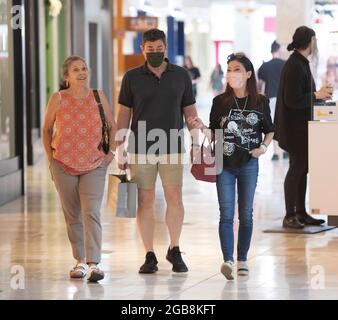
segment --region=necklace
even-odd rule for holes
[[[234,97],[234,98],[236,105],[239,110],[241,110],[240,113],[241,114],[243,114],[244,110],[246,109],[248,100],[248,95],[246,98],[245,104],[242,110],[240,109],[239,105],[235,96]]]

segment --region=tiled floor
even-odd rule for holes
[[[99,284],[89,284],[84,281],[71,281],[68,277],[68,272],[73,263],[70,247],[60,206],[45,163],[43,160],[27,172],[28,183],[26,196],[0,208],[0,299],[121,299],[125,300],[142,299],[332,299],[338,299],[338,229],[313,235],[269,234],[261,232],[267,227],[276,222],[281,222],[284,210],[283,189],[283,181],[287,166],[287,160],[271,163],[271,149],[260,161],[260,172],[254,210],[254,233],[249,258],[251,273],[249,278],[236,279],[232,282],[226,281],[219,271],[222,260],[218,236],[218,209],[215,185],[194,181],[187,166],[185,174],[184,197],[186,216],[181,241],[181,249],[187,254],[183,256],[191,270],[186,274],[176,274],[172,273],[170,264],[164,259],[169,240],[163,220],[163,214],[165,206],[163,195],[158,187],[156,206],[158,224],[157,225],[155,246],[159,262],[159,272],[154,275],[139,275],[137,271],[144,258],[143,248],[138,235],[134,219],[125,219],[117,218],[103,205],[103,256],[102,267],[106,273],[106,278]],[[202,118],[207,119],[206,109],[202,109]]]

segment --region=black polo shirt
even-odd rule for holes
[[[119,98],[119,104],[133,109],[133,115],[131,125],[131,130],[134,134],[135,140],[129,138],[128,152],[132,153],[141,154],[151,153],[158,154],[167,154],[184,153],[184,147],[183,138],[178,137],[177,134],[170,138],[171,129],[175,129],[179,130],[183,129],[183,108],[195,104],[190,76],[184,68],[172,64],[166,58],[167,66],[160,79],[153,73],[149,69],[146,62],[144,65],[128,71],[123,78]],[[144,125],[146,130],[138,130]],[[152,131],[159,128],[162,131]]]

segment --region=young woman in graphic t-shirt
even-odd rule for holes
[[[215,138],[215,129],[223,130],[223,139],[215,144],[222,143],[223,159],[223,170],[217,177],[217,189],[220,211],[219,234],[224,262],[221,267],[221,271],[228,280],[234,280],[234,236],[233,223],[235,211],[235,193],[237,181],[238,199],[239,223],[237,254],[237,275],[248,275],[247,255],[249,250],[253,227],[253,203],[258,174],[258,158],[266,152],[274,134],[274,127],[270,115],[269,100],[258,92],[254,69],[252,63],[245,55],[239,53],[230,55],[227,62],[228,66],[226,79],[227,85],[224,93],[214,98],[210,116],[210,123],[211,135]],[[207,136],[208,129],[199,118],[189,120],[195,128],[201,128]],[[261,139],[264,133],[264,140]]]

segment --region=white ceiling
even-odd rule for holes
[[[148,0],[157,5],[158,6],[163,8],[168,6],[169,3],[177,3],[181,4],[181,10],[186,16],[197,17],[208,17],[208,10],[212,5],[223,4],[230,4],[235,5],[239,7],[245,8],[246,7],[255,8],[259,7],[263,5],[276,5],[278,1],[279,3],[283,3],[283,0],[221,0]],[[338,5],[338,0],[304,0],[307,1],[313,2],[317,5],[325,5],[326,10],[334,5],[334,6]],[[299,1],[295,0],[293,1]]]
[[[276,0],[148,0],[148,2],[150,2],[152,6],[157,7],[163,7],[168,6],[169,2],[174,3],[182,3],[185,8],[193,7],[206,8],[210,7],[211,4],[216,3],[222,4],[227,3],[245,3],[268,4],[274,4],[278,1]],[[338,0],[315,0],[316,3],[334,3],[338,4]]]
[[[126,0],[124,3],[124,15],[136,15],[136,9],[142,9],[157,16],[166,16],[170,11],[172,15],[179,17],[181,12],[185,17],[201,18],[203,19],[210,18],[209,14],[209,10],[213,4],[234,4],[243,7],[254,7],[266,4],[276,4],[277,0]],[[338,3],[338,0],[315,0],[315,2],[318,3]],[[142,4],[147,3],[146,7],[142,8]],[[133,8],[134,12],[130,12],[129,8]],[[314,1],[314,0],[308,0],[309,1]]]
[[[184,8],[194,7],[203,8],[209,8],[212,4],[216,4],[216,3],[220,4],[240,2],[245,3],[276,3],[276,0],[148,0],[149,4],[150,2],[153,7],[165,7],[169,5],[169,3],[178,4],[182,4]]]
[[[142,0],[128,0],[129,5],[144,2],[148,4],[150,8],[146,11],[150,12],[153,11],[155,15],[162,16],[167,14],[168,10],[174,10],[178,13],[181,12],[187,17],[202,18],[210,18],[209,14],[209,10],[213,4],[234,4],[242,6],[247,6],[253,7],[257,5],[266,4],[275,4],[277,0]]]

